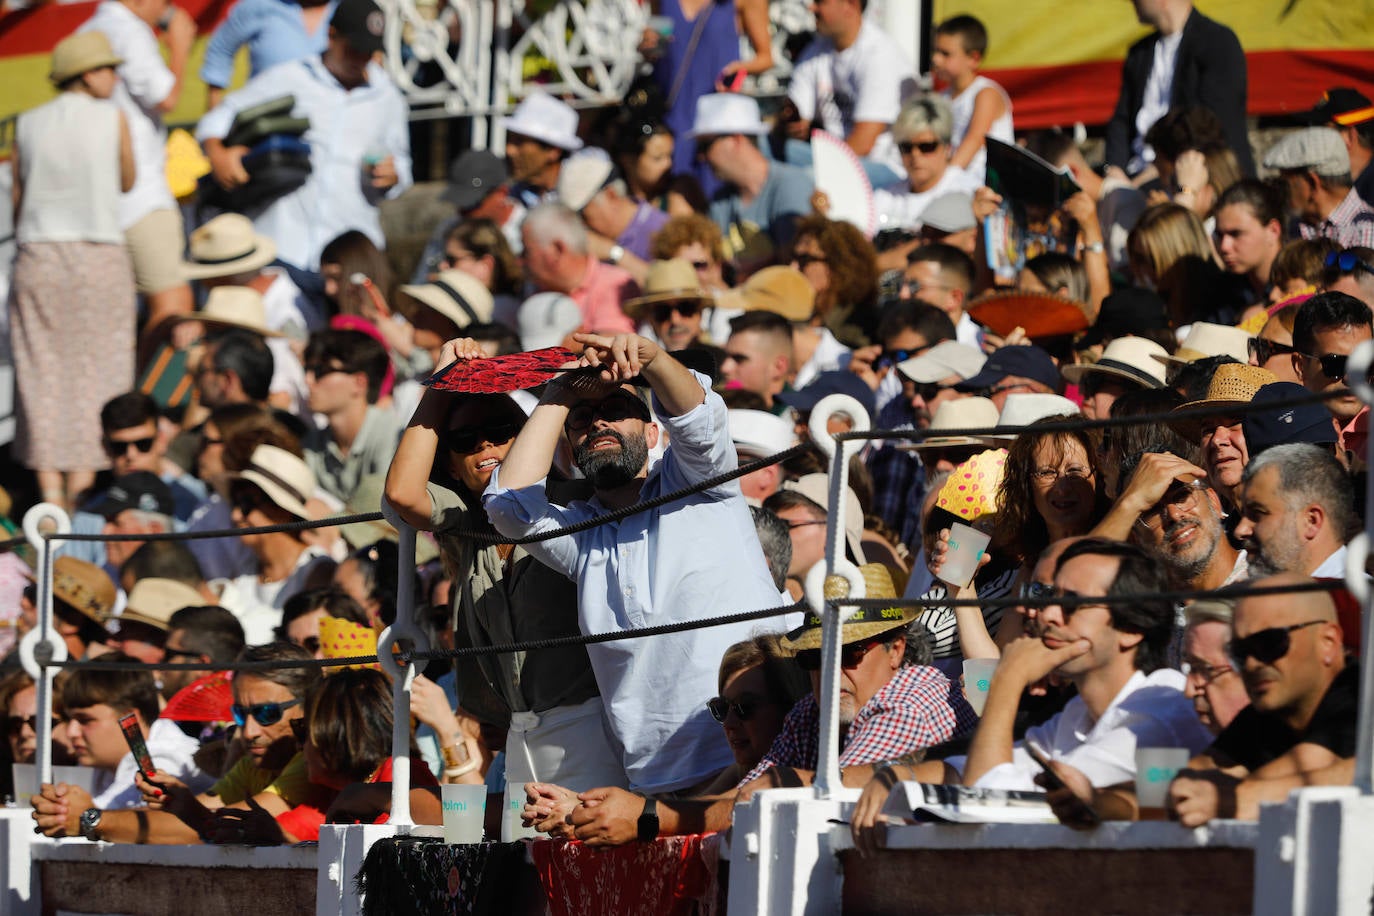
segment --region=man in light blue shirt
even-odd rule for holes
[[[323,55],[283,64],[258,75],[203,117],[196,132],[210,160],[215,180],[228,190],[251,180],[243,162],[248,147],[226,147],[222,142],[240,111],[288,94],[295,98],[292,116],[307,118],[311,125],[302,138],[311,148],[312,174],[301,187],[245,214],[253,219],[256,230],[276,241],[280,261],[297,268],[316,271],[323,246],[351,228],[362,231],[380,248],[385,245],[377,206],[382,199],[398,197],[412,182],[406,101],[381,67],[372,62],[372,55],[381,50],[384,16],[373,0],[341,0],[330,23],[328,47]]]
[[[693,484],[737,467],[725,406],[706,376],[693,372],[643,336],[578,334],[587,363],[603,366],[602,383],[550,384],[484,493],[484,506],[498,531],[511,538],[556,529]],[[773,582],[737,480],[660,507],[579,533],[527,545],[530,554],[578,582],[579,624],[585,634],[661,625],[785,604]],[[699,629],[649,638],[608,642],[587,647],[612,734],[621,746],[627,777],[635,791],[661,793],[688,790],[706,783],[733,761],[732,753],[704,704],[716,691],[717,670],[725,649],[760,628],[784,629],[782,619]],[[548,503],[545,486],[553,455],[565,433],[579,467],[595,486],[595,498],[563,507]],[[630,383],[643,381],[653,390],[653,406],[672,442],[651,469],[647,453],[659,443],[660,428]]]

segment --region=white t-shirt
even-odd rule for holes
[[[1180,30],[1171,35],[1160,35],[1155,45],[1151,69],[1144,90],[1142,102],[1135,119],[1136,134],[1132,142],[1132,158],[1128,171],[1134,173],[1155,159],[1154,151],[1145,144],[1144,137],[1153,125],[1169,110],[1178,49],[1184,32]]]
[[[874,204],[877,215],[879,231],[886,229],[905,229],[918,230],[921,226],[921,216],[931,202],[944,194],[959,192],[972,194],[982,183],[970,173],[951,164],[932,188],[922,192],[912,192],[905,180],[874,190]]]
[[[1011,99],[1002,86],[985,76],[978,75],[964,91],[953,97],[948,90],[940,94],[950,102],[953,118],[951,148],[957,149],[962,142],[970,125],[977,97],[984,89],[991,89],[1001,94],[1004,105],[1004,113],[995,119],[987,132],[987,136],[1008,143],[1014,143],[1014,134]],[[984,182],[986,169],[986,146],[984,145],[971,160],[967,170],[980,185]]]
[[[117,69],[119,79],[112,97],[125,116],[130,133],[137,174],[134,187],[120,197],[120,226],[126,230],[152,211],[176,207],[165,177],[167,132],[157,107],[175,88],[176,78],[164,63],[155,31],[118,0],[104,0],[91,18],[81,25],[77,31],[98,30],[105,34],[113,50],[124,61]]]
[[[194,755],[199,748],[199,742],[181,731],[177,725],[169,720],[157,719],[150,726],[146,742],[151,757],[156,768],[182,781],[196,794],[210,787],[214,781],[212,777],[202,772],[194,760]],[[125,754],[112,774],[106,770],[98,775],[92,805],[102,810],[143,807],[143,800],[133,781],[137,765],[131,752]]]
[[[899,114],[903,101],[917,91],[915,70],[902,48],[879,27],[865,19],[855,42],[845,50],[838,52],[830,39],[818,36],[807,48],[796,65],[788,89],[788,96],[796,106],[800,116],[839,138],[847,138],[858,122],[875,122],[891,125]],[[890,132],[885,130],[877,139],[867,158],[889,166],[898,174],[906,173]]]
[[[281,622],[281,611],[287,599],[303,590],[317,563],[331,561],[322,548],[310,544],[302,552],[292,573],[285,579],[273,582],[262,582],[255,572],[231,579],[212,580],[208,585],[220,596],[220,604],[234,614],[244,628],[246,644],[252,646],[271,642],[275,637],[275,629]]]

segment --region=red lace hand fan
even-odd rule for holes
[[[562,347],[552,347],[482,359],[459,360],[438,370],[422,383],[441,391],[474,394],[496,394],[535,387],[547,383],[560,371],[581,371],[580,369],[564,370],[559,368],[576,357],[571,351]]]
[[[159,717],[175,721],[198,722],[218,722],[231,720],[233,700],[231,682],[232,675],[228,672],[216,672],[199,678],[178,692],[169,700]]]

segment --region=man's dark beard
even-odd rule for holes
[[[588,435],[574,450],[574,458],[579,470],[599,489],[613,489],[636,478],[647,460],[648,454],[647,444],[643,435],[627,436],[614,429],[604,429]],[[619,446],[619,451],[593,451],[592,444],[603,437],[613,437]]]

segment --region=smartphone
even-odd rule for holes
[[[1024,748],[1041,769],[1044,775],[1044,781],[1047,789],[1054,790],[1066,789],[1067,787],[1050,765],[1050,758],[1047,752],[1034,742],[1027,740],[1024,744]],[[1090,823],[1095,825],[1100,823],[1100,817],[1090,804],[1078,799],[1078,804],[1081,808],[1085,819]]]
[[[145,779],[151,781],[156,770],[141,730],[135,713],[130,713],[121,717],[118,721],[131,751],[140,770]]]

